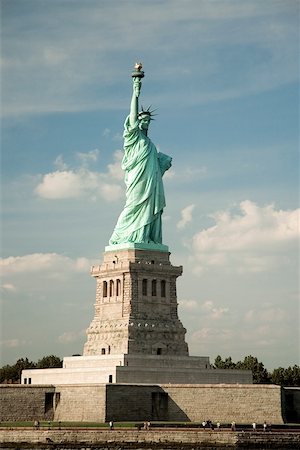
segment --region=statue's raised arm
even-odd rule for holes
[[[170,168],[172,158],[162,153],[158,153],[156,148],[147,135],[152,116],[150,109],[139,111],[139,99],[141,88],[141,80],[144,76],[141,63],[137,63],[132,74],[133,84],[133,90],[129,116],[125,119],[124,130],[124,154],[122,162],[122,167],[125,172],[126,196],[126,203],[120,215],[113,233],[109,242],[110,246],[130,243],[152,245],[162,244],[162,233],[161,218],[165,203],[165,199],[162,178],[164,172]]]
[[[142,69],[142,64],[140,63],[136,63],[134,69],[135,69],[133,73],[132,72],[133,86],[133,90],[130,108],[130,124],[132,127],[136,123],[138,116],[139,101],[138,100],[140,95],[141,89],[141,84],[142,86],[141,80],[144,76],[144,72],[140,69]]]

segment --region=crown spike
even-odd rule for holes
[[[138,114],[138,117],[141,117],[144,113],[144,115],[148,115],[150,118],[150,120],[155,120],[151,117],[158,115],[156,114],[152,114],[158,109],[156,108],[152,110],[151,109],[152,105],[151,105],[146,109],[144,109],[143,105],[141,105],[141,109]]]

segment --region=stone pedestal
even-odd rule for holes
[[[97,283],[95,309],[95,315],[87,331],[87,339],[82,357],[65,357],[61,369],[31,369],[22,371],[22,384],[35,384],[74,385],[107,383],[186,384],[213,383],[252,383],[252,375],[250,371],[229,370],[217,370],[212,368],[207,356],[197,357],[189,355],[185,337],[186,331],[178,317],[178,307],[176,289],[176,280],[182,273],[182,266],[173,266],[170,262],[168,248],[163,245],[127,244],[123,246],[106,247],[102,265],[92,267],[91,272]]]
[[[105,252],[103,262],[101,266],[92,267],[92,276],[96,278],[97,284],[95,310],[95,315],[87,331],[87,341],[84,347],[84,356],[123,354],[162,355],[188,356],[188,348],[185,338],[186,331],[178,317],[178,307],[176,289],[176,278],[182,274],[182,268],[171,265],[168,252],[137,249],[114,250]]]

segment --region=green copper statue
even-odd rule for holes
[[[124,123],[124,154],[122,162],[122,167],[125,172],[126,196],[126,203],[120,215],[109,243],[111,245],[130,243],[155,244],[162,244],[162,228],[161,219],[163,210],[165,206],[165,199],[162,179],[163,173],[171,167],[172,158],[159,152],[148,136],[148,128],[153,115],[150,109],[139,111],[138,102],[141,89],[141,80],[144,76],[141,63],[137,63],[132,75],[133,81],[133,93],[130,108],[130,113]]]

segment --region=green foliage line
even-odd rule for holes
[[[280,367],[270,372],[265,368],[262,362],[259,362],[257,358],[250,355],[245,357],[243,361],[233,362],[231,357],[228,357],[223,360],[219,354],[215,360],[214,367],[221,369],[238,369],[251,370],[253,375],[253,382],[259,384],[266,384],[270,383],[282,386],[300,386],[300,367],[297,365],[287,367],[289,368],[284,368]]]
[[[0,370],[0,383],[15,383],[20,382],[22,370],[27,369],[34,369],[57,368],[62,368],[62,360],[58,357],[53,355],[49,355],[42,358],[38,360],[38,362],[29,361],[27,357],[18,359],[14,365],[7,365],[3,366]]]

